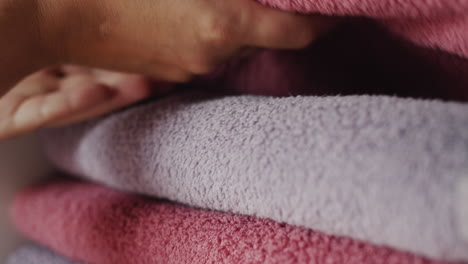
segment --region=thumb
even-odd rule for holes
[[[289,12],[286,12],[263,6],[255,1],[248,1],[250,6],[250,15],[245,21],[244,33],[245,45],[274,49],[299,49],[304,48],[312,43],[323,34],[327,32],[337,24],[338,20],[337,18],[318,15],[306,15]]]

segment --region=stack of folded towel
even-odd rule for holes
[[[99,120],[44,132],[44,146],[50,158],[63,172],[91,182],[61,179],[30,188],[19,194],[12,208],[13,219],[20,230],[42,246],[30,245],[20,249],[11,256],[8,264],[59,263],[221,263],[428,264],[468,263],[468,91],[468,0],[405,1],[387,0],[271,0],[262,2],[276,8],[287,10],[349,17],[343,25],[312,47],[302,51],[268,51],[250,59],[230,63],[211,75],[200,78],[191,85],[198,90],[179,93],[134,107]],[[214,95],[216,91],[269,95],[309,95],[292,97]]]

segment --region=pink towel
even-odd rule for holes
[[[277,95],[308,94],[320,95],[327,94],[384,94],[430,98],[440,98],[448,100],[468,101],[468,0],[278,0],[259,0],[264,4],[280,9],[310,14],[321,14],[345,17],[340,27],[319,41],[309,49],[296,52],[267,52],[253,58],[232,63],[210,79],[216,82],[205,82],[202,86],[212,85],[216,90],[225,89],[246,93]]]
[[[259,219],[192,209],[167,203],[146,200],[84,184],[58,183],[25,192],[17,201],[14,214],[18,225],[25,233],[69,257],[94,263],[308,263],[438,263],[411,255],[342,238],[328,236],[308,230]],[[335,31],[304,51],[284,52],[265,52],[251,59],[231,63],[214,75],[201,79],[198,85],[249,93],[279,95],[302,94],[396,94],[402,96],[440,98],[449,100],[468,101],[468,0],[265,0],[261,3],[285,10],[350,17]],[[358,226],[369,226],[365,221]]]
[[[45,145],[50,158],[63,171],[122,190],[170,200],[195,207],[261,217],[313,229],[332,235],[346,236],[439,259],[468,261],[468,237],[463,238],[462,231],[468,228],[468,215],[463,214],[463,194],[468,192],[455,188],[468,178],[468,105],[419,100],[372,96],[308,97],[275,98],[256,96],[233,96],[214,98],[198,93],[189,93],[152,102],[98,121],[50,131],[45,136]]]
[[[435,261],[382,247],[374,246],[346,238],[325,235],[321,233],[264,219],[196,209],[161,201],[142,198],[135,195],[116,192],[94,184],[61,181],[30,188],[17,197],[12,212],[13,217],[17,225],[25,234],[64,255],[73,259],[97,264],[140,263],[234,263],[282,263],[385,264],[436,264],[449,263]]]
[[[260,2],[285,10],[296,11],[307,13],[318,13],[330,15],[369,17],[375,19],[386,26],[393,31],[419,44],[433,48],[439,48],[457,54],[461,56],[468,57],[468,1],[464,0],[353,0],[260,0]]]

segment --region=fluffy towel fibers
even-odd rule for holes
[[[468,105],[387,97],[352,96],[348,97],[309,97],[275,98],[250,96],[211,98],[192,93],[168,98],[131,109],[104,119],[62,129],[48,131],[45,136],[47,152],[57,166],[69,172],[116,188],[180,202],[192,206],[261,217],[318,230],[330,234],[350,237],[417,253],[438,259],[457,260],[468,260],[468,243],[463,237],[463,226],[468,223],[461,204],[466,204],[458,186],[468,175]]]
[[[58,181],[28,189],[18,196],[13,208],[13,214],[16,224],[25,234],[62,254],[71,258],[89,263],[105,264],[134,263],[194,264],[199,263],[267,263],[271,264],[304,263],[366,264],[441,264],[446,262],[433,261],[382,247],[378,247],[345,238],[329,236],[306,229],[257,218],[196,209],[161,201],[142,198],[135,195],[122,193],[91,184],[68,181]]]

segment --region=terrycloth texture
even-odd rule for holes
[[[131,109],[99,121],[50,131],[45,135],[47,152],[56,165],[66,171],[120,189],[168,199],[193,206],[262,217],[322,231],[329,234],[346,236],[447,260],[468,260],[468,241],[462,239],[463,222],[459,222],[460,216],[457,186],[468,173],[468,105],[387,97],[352,96],[348,97],[305,97],[277,98],[246,96],[211,99],[191,94],[168,98]]]
[[[204,88],[209,87],[219,92],[219,90],[264,95],[346,95],[364,94],[383,95],[397,95],[407,97],[432,98],[460,101],[468,101],[468,59],[442,51],[419,47],[398,38],[376,22],[371,20],[353,18],[345,21],[342,25],[307,49],[299,51],[265,51],[254,57],[237,61],[232,61],[212,74],[198,80],[198,87]]]
[[[28,189],[17,197],[13,210],[13,216],[21,230],[36,240],[73,259],[77,259],[89,263],[134,264],[198,264],[212,263],[239,264],[247,263],[289,264],[321,263],[348,264],[442,264],[448,262],[437,262],[381,247],[373,246],[345,238],[329,236],[306,229],[256,218],[195,209],[160,201],[145,199],[129,194],[121,193],[90,184],[70,182],[57,182]]]
[[[467,241],[468,239],[468,174],[467,174],[464,180],[462,180],[458,186],[459,187],[458,192],[459,198],[458,196],[459,204],[458,202],[459,210],[458,208],[459,213],[459,217],[458,222],[462,224],[461,228],[464,236]]]
[[[384,24],[396,32],[416,42],[430,47],[443,49],[463,56],[468,57],[468,0],[413,0],[409,1],[393,0],[260,0],[260,2],[285,10],[332,15],[370,17]]]
[[[72,261],[60,256],[41,246],[30,244],[32,245],[27,245],[20,248],[13,253],[8,259],[5,264],[78,264],[78,262]]]
[[[210,75],[210,81],[201,86],[211,85],[217,90],[222,89],[259,94],[283,95],[298,94],[354,94],[358,93],[387,94],[397,94],[403,96],[434,97],[468,102],[468,0],[259,0],[264,4],[285,10],[346,17],[341,26],[307,50],[296,52],[268,52],[250,59],[230,63],[227,67],[218,71],[218,75]]]
[[[349,236],[447,260],[468,259],[468,242],[462,238],[465,223],[464,194],[456,191],[463,175],[468,173],[468,107],[462,105],[373,97],[311,98],[274,99],[243,97],[197,102],[174,98],[129,111],[101,122],[56,131],[49,134],[49,151],[56,164],[68,171],[122,189],[170,199],[195,206],[269,218],[323,231],[330,234]],[[190,86],[233,92],[275,95],[395,94],[407,97],[439,98],[449,100],[468,101],[468,0],[260,0],[264,4],[285,10],[350,17],[338,28],[306,50],[265,52],[251,58],[229,63],[211,75],[199,78]]]

